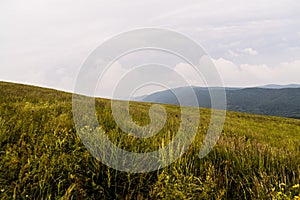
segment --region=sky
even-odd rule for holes
[[[23,83],[59,89],[73,92],[77,76],[82,65],[91,52],[105,41],[117,34],[139,28],[149,27],[164,28],[180,32],[197,42],[211,58],[225,86],[240,86],[244,87],[271,84],[288,84],[293,83],[300,84],[300,1],[296,0],[229,0],[225,1],[217,0],[205,1],[153,0],[149,1],[137,0],[89,0],[46,0],[42,1],[32,0],[23,1],[19,0],[0,0],[0,80]],[[115,67],[107,77],[107,81],[102,83],[107,88],[98,94],[109,98],[110,85],[109,80],[117,80],[120,73],[128,67],[125,62],[115,62]],[[185,71],[184,62],[168,62],[174,69],[178,69],[182,73],[189,74],[189,69]],[[132,60],[131,64],[142,56],[137,53]],[[156,55],[148,52],[147,56]],[[154,72],[147,75],[156,76]],[[170,60],[168,57],[162,60]]]

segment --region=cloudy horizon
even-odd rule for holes
[[[270,84],[300,84],[300,2],[296,0],[262,1],[254,0],[240,1],[236,0],[222,1],[216,0],[208,2],[190,1],[153,1],[149,2],[133,1],[79,1],[64,0],[30,1],[5,0],[0,2],[0,56],[0,80],[30,84],[69,91],[73,91],[76,78],[82,64],[92,51],[104,41],[117,34],[138,28],[153,27],[170,29],[184,34],[200,44],[211,58],[221,77],[226,87],[246,87]],[[183,63],[175,62],[173,67],[177,69]],[[113,79],[120,72],[115,72],[108,78]],[[121,71],[128,66],[120,64],[118,67]],[[182,68],[181,73],[187,73]]]

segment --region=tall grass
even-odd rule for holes
[[[181,157],[169,166],[154,172],[136,174],[117,171],[106,166],[90,155],[76,133],[71,110],[71,95],[59,91],[2,82],[0,86],[0,195],[1,199],[296,199],[300,194],[299,184],[300,180],[300,120],[270,117],[229,112],[227,116],[222,135],[217,144],[207,157],[199,160],[198,152],[209,125],[210,115],[210,109],[201,109],[201,120],[196,137],[188,151]],[[99,122],[112,142],[124,149],[136,152],[153,151],[167,144],[175,136],[180,120],[180,107],[165,105],[168,116],[166,125],[158,135],[152,138],[140,139],[127,135],[121,131],[114,121],[110,109],[110,100],[97,99],[96,108]],[[143,103],[131,103],[131,114],[136,122],[143,125],[149,123],[148,110],[151,104]]]

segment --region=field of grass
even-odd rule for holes
[[[68,93],[47,89],[11,83],[0,82],[0,199],[300,199],[300,120],[246,114],[242,113],[228,112],[222,135],[214,149],[204,159],[199,159],[198,152],[209,125],[210,115],[210,109],[200,109],[201,115],[201,120],[196,137],[188,151],[174,163],[167,167],[153,172],[136,174],[118,171],[108,167],[90,155],[76,133],[72,112],[72,95]],[[179,121],[178,117],[180,108],[175,106],[165,105],[168,117],[166,125],[158,135],[153,138],[140,139],[125,135],[114,122],[110,107],[110,100],[96,99],[96,108],[100,123],[108,137],[118,146],[124,149],[137,152],[150,151],[157,149],[170,141],[178,129]],[[132,102],[130,106],[132,115],[138,124],[144,125],[149,123],[148,110],[151,104]]]

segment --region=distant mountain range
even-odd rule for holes
[[[267,84],[269,85],[259,86],[259,88],[277,89],[292,88],[300,88],[300,84],[293,84],[283,85],[271,84]]]
[[[227,99],[227,109],[233,111],[243,112],[256,114],[277,116],[300,119],[300,85],[293,84],[289,85],[269,85],[251,88],[225,88]],[[182,100],[181,105],[186,106],[190,106],[211,107],[211,102],[208,88],[202,87],[192,87],[197,97],[198,105],[195,105],[195,102],[191,101],[192,97],[190,93],[191,90],[186,87],[183,87],[170,90],[161,91],[135,99],[138,101],[150,102],[166,104],[172,104],[179,105],[177,98],[178,97]],[[221,88],[210,88],[217,91]]]

